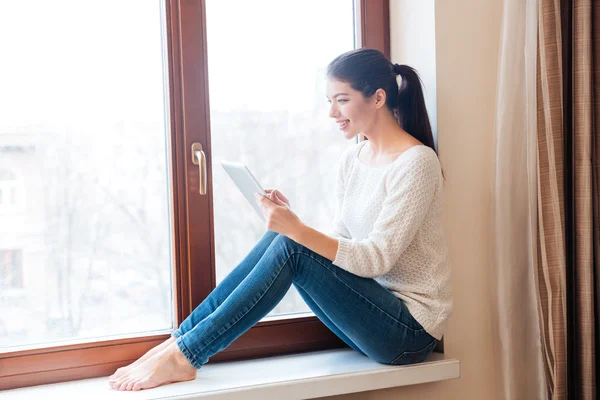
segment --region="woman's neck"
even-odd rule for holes
[[[390,111],[382,113],[381,117],[376,118],[369,130],[363,133],[369,140],[370,153],[372,157],[377,157],[384,156],[397,151],[397,149],[405,147],[405,145],[410,145],[411,141],[417,141],[412,136],[402,129]]]

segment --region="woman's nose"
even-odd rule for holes
[[[329,117],[331,118],[335,118],[337,114],[337,111],[334,105],[331,105],[329,113]]]

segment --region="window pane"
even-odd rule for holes
[[[5,60],[0,79],[0,171],[13,171],[17,180],[8,202],[15,201],[19,207],[0,216],[0,249],[19,249],[7,259],[0,285],[0,351],[149,334],[168,331],[173,327],[171,268],[170,177],[167,161],[168,91],[163,43],[164,31],[164,5],[159,1],[137,0],[109,0],[98,2],[72,0],[0,2],[0,47]]]
[[[353,0],[315,0],[296,2],[273,0],[208,0],[207,5],[207,25],[212,157],[213,163],[216,263],[217,284],[243,259],[266,231],[265,225],[225,172],[219,162],[223,160],[245,163],[264,188],[277,188],[287,196],[295,213],[309,226],[327,232],[334,214],[335,200],[333,190],[339,158],[344,150],[351,144],[328,117],[324,74],[328,63],[337,55],[354,48]],[[269,317],[310,311],[293,286]]]

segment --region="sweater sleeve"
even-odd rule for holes
[[[334,192],[335,192],[335,212],[332,224],[332,230],[328,231],[328,235],[337,239],[342,238],[348,238],[352,237],[343,221],[342,215],[342,211],[345,189],[345,180],[346,172],[347,152],[342,156],[338,165],[337,175]]]
[[[382,209],[367,238],[360,240],[355,239],[339,238],[338,250],[333,264],[356,275],[367,278],[371,278],[383,275],[390,271],[401,255],[411,243],[429,211],[435,195],[436,185],[436,166],[432,161],[429,154],[419,153],[400,168],[392,172],[386,179],[386,197],[382,205]]]

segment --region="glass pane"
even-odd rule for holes
[[[277,188],[287,196],[295,213],[308,225],[321,231],[328,231],[334,214],[335,200],[333,190],[339,157],[352,142],[347,140],[328,117],[324,75],[327,65],[335,56],[354,48],[353,0],[304,1],[294,2],[276,0],[208,0],[207,5],[207,26],[212,157],[213,163],[216,263],[217,285],[243,259],[266,231],[265,225],[218,162],[224,160],[245,163],[264,188]],[[284,299],[267,317],[311,312],[293,286]]]
[[[72,0],[0,2],[0,45],[4,61],[0,77],[0,170],[15,177],[11,184],[14,191],[15,208],[0,214],[0,254],[4,254],[0,287],[0,351],[168,332],[173,326],[171,259],[170,175],[168,161],[168,108],[164,34],[164,5],[159,1],[137,0],[107,0],[100,2]]]

